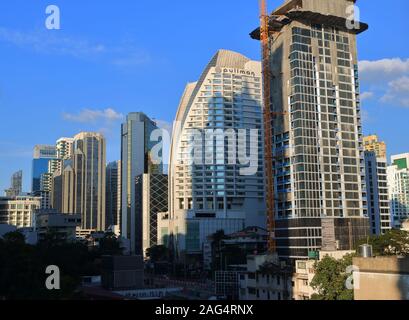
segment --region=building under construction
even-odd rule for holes
[[[263,49],[264,111],[267,190],[268,224],[270,235],[270,253],[277,252],[281,258],[306,258],[319,250],[347,250],[353,248],[358,240],[369,235],[362,135],[357,53],[356,48],[356,35],[365,31],[369,27],[365,23],[354,21],[354,0],[289,0],[268,15],[264,1],[261,1],[261,27],[250,33],[253,39],[261,40]]]

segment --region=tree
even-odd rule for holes
[[[3,240],[4,242],[9,244],[21,246],[25,244],[25,239],[24,235],[20,232],[19,231],[16,231],[7,233],[3,236]]]
[[[160,245],[156,245],[149,248],[146,250],[146,254],[150,259],[153,262],[158,262],[169,261],[169,250],[166,246]]]
[[[353,290],[346,289],[346,280],[350,275],[346,273],[347,267],[352,265],[352,261],[353,255],[346,255],[343,259],[339,260],[326,256],[320,261],[315,264],[315,275],[311,283],[311,287],[319,293],[312,295],[312,300],[353,300]]]
[[[98,250],[100,255],[122,255],[123,251],[123,249],[120,242],[114,233],[106,233],[103,238],[99,241],[99,246]]]
[[[359,245],[368,244],[372,246],[374,256],[388,256],[392,255],[407,256],[409,255],[409,233],[405,231],[393,229],[389,231],[382,235],[375,236],[371,236],[367,239],[365,239],[359,242],[357,250],[359,249]]]
[[[212,270],[215,271],[219,270],[223,270],[224,268],[225,257],[223,257],[224,252],[223,251],[224,249],[223,244],[223,240],[228,239],[227,235],[225,234],[224,230],[218,230],[211,236],[212,240],[211,244],[212,250]]]
[[[87,275],[99,274],[100,272],[95,262],[99,253],[89,251],[87,245],[77,242],[67,242],[59,238],[53,231],[49,234],[45,235],[44,239],[34,246],[25,243],[23,234],[14,232],[6,235],[0,241],[0,298],[21,300],[22,299],[79,299],[79,294],[78,289],[81,283],[81,277]],[[45,285],[45,281],[48,276],[45,272],[46,268],[51,265],[55,265],[60,269],[61,283],[61,290],[48,290]]]

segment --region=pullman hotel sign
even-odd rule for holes
[[[256,75],[254,71],[250,71],[241,69],[231,68],[224,68],[216,67],[215,70],[218,73],[231,73],[243,75],[251,76],[255,77]]]

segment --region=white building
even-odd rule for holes
[[[246,226],[266,226],[264,191],[261,98],[261,67],[259,62],[253,61],[238,53],[221,49],[214,56],[197,82],[188,84],[182,97],[177,113],[173,132],[169,170],[169,212],[162,215],[158,222],[158,235],[160,244],[171,235],[177,251],[189,254],[201,254],[203,244],[208,236],[222,229],[228,234],[242,229]],[[250,142],[250,136],[253,132],[255,140]],[[250,155],[247,161],[243,161],[244,155]]]
[[[34,211],[40,208],[41,202],[41,197],[22,196],[17,197],[0,197],[0,224],[6,224],[16,226],[17,228],[32,227],[34,218]]]
[[[73,154],[73,149],[74,139],[72,138],[68,138],[64,137],[57,140],[56,144],[57,158],[64,160],[71,158]]]
[[[400,227],[402,220],[409,218],[409,153],[405,153],[407,154],[403,154],[392,156],[392,165],[387,168],[388,182],[389,193],[390,207],[394,227]]]

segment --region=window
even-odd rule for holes
[[[255,295],[256,293],[256,289],[251,287],[248,288],[248,293],[252,295]]]

